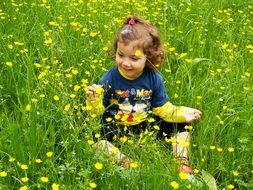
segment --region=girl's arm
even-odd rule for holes
[[[202,113],[198,110],[196,109],[183,106],[176,106],[169,102],[169,101],[162,105],[163,106],[153,108],[153,110],[152,110],[155,115],[157,115],[166,121],[169,122],[183,123],[185,122],[189,123],[193,121],[201,119],[200,118]]]

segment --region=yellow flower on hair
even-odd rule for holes
[[[140,57],[142,55],[141,50],[137,49],[134,54],[136,57]]]

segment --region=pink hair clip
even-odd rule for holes
[[[136,22],[132,17],[128,22],[129,25],[133,25],[137,23]]]

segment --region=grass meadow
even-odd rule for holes
[[[253,1],[249,0],[215,0],[211,1],[199,0],[147,0],[143,1],[127,0],[4,0],[0,2],[0,33],[1,37],[0,52],[0,190],[50,189],[55,190],[106,189],[124,190],[207,189],[253,189],[253,83],[252,79],[253,73]],[[108,56],[116,31],[127,16],[135,13],[150,21],[159,29],[168,54],[166,62],[159,72],[164,76],[165,85],[172,102],[176,105],[185,105],[199,109],[203,112],[201,121],[191,124],[191,145],[190,162],[198,179],[205,182],[208,177],[210,182],[201,187],[187,181],[174,170],[175,163],[170,146],[171,141],[162,142],[154,140],[155,132],[154,124],[150,122],[150,130],[133,138],[123,138],[118,141],[122,151],[138,162],[131,164],[131,169],[124,170],[105,155],[94,150],[92,133],[96,134],[96,139],[102,139],[98,132],[100,127],[99,119],[94,115],[88,116],[86,112],[85,99],[85,89],[88,85],[96,82],[114,63]]]

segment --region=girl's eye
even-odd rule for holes
[[[136,61],[140,59],[135,57],[134,57],[130,58],[134,61]]]
[[[120,58],[121,56],[122,58],[123,54],[119,53],[117,53]]]

